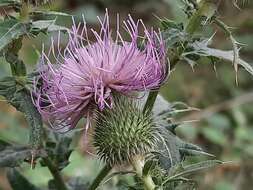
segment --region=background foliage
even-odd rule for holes
[[[203,110],[183,113],[174,118],[175,122],[187,121],[183,126],[177,129],[180,136],[203,147],[208,152],[216,155],[218,159],[232,162],[199,174],[192,177],[198,181],[199,189],[231,190],[236,189],[246,190],[252,188],[253,154],[253,118],[252,100],[253,101],[252,77],[245,70],[239,70],[239,87],[235,82],[235,74],[230,65],[217,62],[209,65],[207,60],[200,60],[207,64],[197,64],[192,71],[192,62],[188,60],[188,64],[179,64],[176,69],[171,75],[169,81],[163,88],[161,94],[170,101],[181,101]],[[179,22],[186,22],[186,16],[183,12],[183,2],[170,0],[125,0],[121,1],[113,0],[99,1],[64,0],[60,1],[53,1],[48,5],[51,9],[65,12],[71,15],[79,15],[80,20],[83,12],[88,23],[94,27],[98,27],[96,15],[103,15],[105,8],[109,7],[111,13],[120,12],[122,18],[130,12],[135,18],[141,18],[150,26],[157,25],[157,17],[175,19]],[[74,148],[70,158],[71,165],[65,162],[56,163],[59,167],[67,166],[63,171],[65,178],[83,177],[74,179],[70,183],[77,184],[84,183],[84,177],[88,181],[94,178],[99,170],[95,167],[101,163],[86,152],[92,152],[91,147],[77,134],[71,143],[68,137],[60,137],[51,133],[52,139],[49,143],[52,148],[51,158],[60,162],[61,158],[55,158],[54,151],[60,151],[60,155],[65,159],[70,153],[65,151],[64,146],[69,143]],[[57,15],[57,21],[54,16],[47,14],[44,23],[35,23],[23,25],[15,24],[13,20],[9,21],[15,28],[17,39],[24,33],[29,31],[37,37],[33,38],[28,36],[23,39],[23,44],[19,53],[21,58],[28,66],[28,72],[32,71],[38,59],[38,53],[41,49],[41,43],[44,42],[46,46],[50,46],[50,40],[44,33],[37,33],[42,29],[51,31],[62,25],[71,25],[72,21],[68,15]],[[228,26],[235,27],[233,31],[234,37],[239,43],[246,44],[241,50],[241,56],[249,62],[253,63],[253,23],[252,18],[253,3],[240,4],[241,10],[231,4],[230,0],[220,2],[218,13],[222,15],[222,19]],[[16,142],[20,144],[19,151],[26,152],[28,147],[23,146],[27,141],[29,132],[23,116],[1,98],[0,107],[0,138],[9,142]],[[21,164],[21,170],[24,175],[37,186],[46,186],[51,177],[47,169],[38,165],[35,170],[31,170],[29,164]],[[215,32],[213,46],[224,50],[231,49],[230,41],[219,28],[205,28],[205,35],[210,37]],[[0,188],[8,190],[10,187],[5,176],[7,172],[10,179],[15,178],[23,179],[18,174],[12,175],[15,171],[2,169],[0,173]],[[9,65],[1,58],[0,63],[0,77],[10,75]],[[110,184],[121,182],[122,178],[111,180],[106,184],[110,190]],[[0,148],[4,147],[10,154],[13,149],[11,145],[1,145]],[[56,138],[64,138],[58,144],[54,144]],[[9,154],[19,159],[18,155]],[[9,38],[5,36],[7,45]],[[126,175],[124,179],[129,180]],[[6,44],[1,44],[1,48]],[[21,109],[25,109],[21,104]]]

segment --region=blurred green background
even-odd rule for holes
[[[216,155],[218,159],[231,162],[222,166],[201,173],[192,177],[198,181],[198,190],[245,190],[252,189],[253,185],[253,83],[252,76],[243,70],[239,70],[239,87],[235,82],[235,73],[231,64],[221,62],[214,65],[207,63],[196,65],[193,70],[188,64],[180,63],[172,73],[166,85],[162,88],[161,93],[168,101],[181,101],[202,110],[182,114],[174,121],[182,121],[186,123],[178,129],[179,136],[190,142],[198,144],[208,152]],[[106,7],[112,16],[111,23],[115,25],[115,15],[119,12],[122,19],[129,13],[135,18],[142,18],[148,26],[158,26],[157,16],[162,18],[166,17],[181,22],[187,22],[183,10],[183,6],[180,0],[62,0],[51,2],[50,8],[57,11],[62,11],[76,16],[76,21],[80,20],[83,13],[90,27],[98,28],[97,15],[103,15]],[[245,45],[241,50],[241,57],[253,64],[253,2],[240,10],[233,6],[230,0],[224,0],[220,3],[218,12],[221,18],[225,23],[234,28],[234,35],[238,41]],[[28,142],[27,126],[22,115],[9,105],[1,97],[0,102],[0,138],[13,142],[17,142],[21,144]],[[76,176],[82,176],[87,180],[92,180],[98,171],[97,167],[102,165],[98,160],[84,150],[92,151],[89,145],[83,142],[83,137],[75,141],[77,145],[73,144],[75,150],[71,157],[71,164],[63,171],[67,179]],[[42,42],[47,46],[51,43],[48,36],[41,34],[35,38],[25,38],[20,56],[28,66],[30,71],[34,70]],[[35,170],[31,170],[29,164],[24,164],[22,169],[27,177],[36,184],[44,186],[51,177],[47,169],[38,166]],[[204,32],[208,35],[215,33],[214,46],[223,49],[232,49],[229,41],[218,28],[206,28]],[[10,75],[9,65],[0,58],[0,76]],[[5,178],[5,170],[0,170],[0,189],[9,190],[9,185]],[[69,17],[58,17],[57,22],[62,25],[70,26],[72,22]],[[52,33],[51,38],[57,35]]]

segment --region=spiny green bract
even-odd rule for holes
[[[111,165],[118,165],[130,162],[134,155],[144,155],[151,151],[154,147],[158,136],[158,132],[156,127],[153,122],[152,116],[147,112],[143,113],[139,105],[130,98],[122,97],[116,97],[114,100],[114,104],[112,109],[106,109],[100,113],[98,110],[96,117],[96,125],[94,133],[94,145],[100,158],[106,162]]]

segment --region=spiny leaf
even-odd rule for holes
[[[212,57],[214,57],[231,62],[233,63],[235,58],[233,50],[229,51],[221,50],[213,48],[208,47],[209,40],[202,40],[204,41],[196,42],[192,45],[194,49],[195,50],[191,52],[187,52],[187,54],[195,54],[203,56]],[[252,75],[253,75],[253,67],[248,63],[240,58],[237,57],[236,60],[237,60],[237,64],[241,65],[242,67]]]
[[[29,182],[23,175],[18,172],[18,170],[14,169],[9,169],[7,172],[7,177],[10,184],[13,190],[39,190],[39,188],[38,188],[34,185]]]
[[[223,161],[217,160],[206,160],[208,161],[204,161],[194,164],[188,165],[184,167],[184,171],[180,173],[182,174],[179,175],[183,175],[191,173],[197,171],[213,167],[224,163]]]
[[[157,158],[160,165],[164,170],[169,171],[172,167],[177,165],[178,164],[187,156],[200,156],[200,155],[213,157],[213,155],[206,152],[202,150],[203,149],[198,146],[190,143],[187,143],[182,140],[175,135],[169,130],[165,128],[160,128],[161,138],[161,140],[158,146]]]
[[[214,157],[214,155],[208,153],[201,150],[197,150],[189,149],[181,148],[179,149],[181,154],[187,156],[202,156],[200,155]]]
[[[198,171],[209,168],[214,167],[218,165],[225,163],[219,160],[206,160],[208,161],[203,161],[198,163],[189,165],[184,167],[182,172],[180,172],[174,175],[167,178],[164,182],[165,183],[169,182],[169,181],[177,178],[180,177],[187,175],[188,175],[197,171]]]
[[[200,147],[196,145],[191,143],[185,142],[182,140],[178,138],[176,142],[177,145],[179,149],[179,151],[181,155],[181,157],[192,156],[208,156],[213,157],[215,156],[206,152]]]
[[[8,44],[12,41],[12,40],[17,39],[21,36],[29,33],[30,27],[30,23],[22,23],[17,21],[19,20],[13,19],[7,19],[1,22],[0,23],[0,51]]]
[[[226,36],[230,38],[232,44],[234,57],[232,63],[234,67],[234,69],[236,73],[236,84],[238,84],[238,66],[240,57],[239,55],[239,51],[240,49],[238,45],[239,44],[235,39],[232,34],[232,32],[228,26],[220,20],[216,18],[214,18],[214,22],[223,30]]]
[[[46,11],[34,10],[36,11],[32,11],[30,14],[42,15],[53,16],[69,16],[67,17],[72,16],[72,15],[66,13],[54,11]]]
[[[9,43],[4,54],[6,61],[10,64],[12,73],[12,75],[17,76],[25,76],[26,74],[26,67],[23,61],[19,59],[18,54],[18,53],[22,46],[22,37],[20,37],[20,38],[12,40],[11,43]]]
[[[154,106],[152,110],[153,114],[156,116],[160,115],[171,110],[172,109],[172,105],[160,95],[158,95],[154,104]],[[146,102],[146,100],[143,101]]]
[[[55,23],[56,20],[55,19],[53,20],[40,20],[32,22],[32,29],[31,31],[33,32],[40,31],[38,32],[43,31],[51,32],[56,31],[65,31],[69,30],[65,27],[57,25]]]
[[[38,34],[38,33],[43,31],[47,32],[60,31],[65,31],[68,29],[62,26],[59,26],[55,24],[55,20],[42,20],[26,23],[20,22],[16,19],[10,18],[12,19],[7,19],[1,22],[0,23],[0,51],[8,44],[14,40],[20,38],[21,36],[33,34]]]
[[[20,6],[20,0],[0,0],[0,8],[5,7],[11,7]]]
[[[51,4],[53,0],[21,0],[24,2],[28,4],[33,6],[37,6],[50,5]]]
[[[182,161],[182,159],[181,155],[179,151],[178,143],[175,143],[180,139],[177,137],[169,131],[165,130],[161,131],[161,140],[159,144],[158,145],[158,152],[157,157],[159,164],[163,170],[169,171],[171,167],[175,166],[176,165]]]

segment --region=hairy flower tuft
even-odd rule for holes
[[[108,108],[102,111],[98,111],[95,118],[96,124],[94,132],[94,145],[100,158],[106,162],[111,165],[118,165],[130,162],[133,157],[138,155],[142,156],[154,149],[158,135],[158,131],[149,112],[143,113],[139,106],[132,99],[120,96],[122,97],[114,97],[115,102],[115,106],[111,109]]]
[[[34,103],[42,115],[45,120],[49,122],[53,127],[57,126],[68,130],[76,126],[77,122],[84,116],[89,117],[91,114],[91,105],[97,105],[100,110],[112,107],[113,100],[112,96],[112,92],[128,95],[136,91],[143,91],[158,88],[164,80],[167,74],[167,70],[165,58],[165,49],[163,40],[160,32],[155,32],[152,28],[149,32],[141,20],[134,21],[130,15],[127,20],[123,22],[126,30],[130,37],[130,41],[124,40],[120,33],[120,28],[119,17],[117,20],[117,27],[114,40],[112,37],[113,32],[110,29],[108,12],[106,12],[104,20],[98,19],[101,25],[101,30],[98,32],[92,29],[88,29],[86,25],[85,20],[77,25],[73,24],[72,29],[68,31],[69,37],[68,43],[64,50],[60,51],[59,43],[60,36],[57,43],[52,42],[52,46],[47,54],[43,50],[39,67],[40,76],[35,83],[35,87],[33,93],[35,96]],[[88,33],[91,33],[95,39],[93,42],[88,38]],[[145,34],[141,37],[141,27]],[[142,48],[138,47],[142,41]]]

